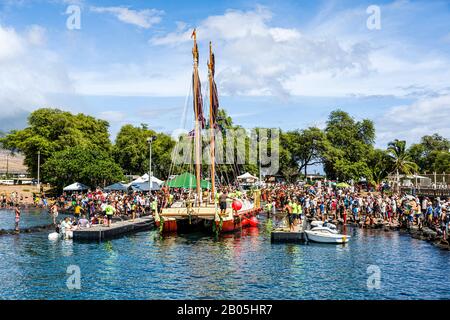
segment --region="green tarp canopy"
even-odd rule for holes
[[[165,182],[165,185],[172,188],[186,188],[184,189],[192,188],[196,188],[197,181],[196,177],[192,174],[188,173],[184,173],[169,181]],[[211,185],[208,181],[204,180],[201,180],[200,183],[202,189],[210,189]]]

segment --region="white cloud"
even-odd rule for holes
[[[29,43],[33,45],[40,46],[44,45],[46,42],[46,29],[38,25],[33,25],[29,28],[27,36]]]
[[[382,118],[377,120],[376,124],[378,132],[378,140],[382,147],[391,141],[396,138],[407,140],[408,144],[417,142],[423,136],[428,134],[437,133],[450,139],[450,127],[448,121],[450,118],[450,95],[446,95],[437,97],[419,100],[409,105],[396,106],[390,109]]]
[[[406,1],[398,1],[381,6],[382,29],[378,31],[368,30],[366,24],[367,17],[366,6],[357,6],[341,10],[332,2],[327,2],[326,7],[309,21],[300,21],[304,27],[281,27],[272,17],[272,12],[263,6],[250,11],[228,10],[223,14],[208,17],[198,23],[197,32],[201,53],[207,51],[205,44],[212,39],[216,53],[217,67],[217,80],[221,94],[244,95],[276,95],[284,97],[290,95],[324,96],[381,95],[410,96],[410,92],[406,92],[400,87],[426,84],[430,90],[438,91],[443,87],[450,87],[450,58],[436,47],[432,50],[416,38],[411,38],[411,30],[417,33],[424,29],[436,32],[447,17],[435,12],[441,12],[440,4],[413,3]],[[187,52],[191,43],[192,26],[178,24],[176,30],[151,38],[151,44]],[[419,14],[434,12],[438,21],[431,23],[418,19]]]
[[[147,29],[151,28],[153,25],[158,24],[161,20],[162,11],[155,9],[133,10],[126,7],[91,7],[91,11],[98,13],[108,13],[113,14],[116,18],[125,23],[135,25],[142,28]]]
[[[0,25],[0,62],[12,58],[16,57],[24,52],[24,41],[16,32],[13,28],[5,28]]]
[[[72,84],[66,71],[64,65],[57,55],[41,46],[44,42],[44,36],[45,32],[43,28],[38,26],[33,26],[23,33],[18,33],[15,29],[6,27],[0,25],[0,117],[0,127],[2,126],[1,119],[10,119],[7,121],[14,121],[15,116],[23,118],[25,113],[38,107],[53,106],[50,96],[55,93],[67,92],[71,92]]]
[[[119,122],[124,121],[125,118],[126,120],[126,114],[120,111],[116,111],[110,110],[112,111],[104,111],[99,113],[98,116],[100,118],[109,122]]]
[[[222,93],[229,94],[277,95],[286,96],[293,92],[288,87],[289,80],[298,75],[327,71],[336,74],[342,74],[350,71],[359,74],[366,73],[370,68],[370,62],[368,58],[370,46],[363,42],[349,44],[344,46],[332,37],[318,37],[306,35],[294,28],[284,28],[272,25],[272,13],[263,6],[249,11],[228,10],[222,15],[210,16],[203,20],[197,27],[197,33],[200,43],[213,40],[216,51],[218,67],[217,79]],[[152,38],[151,44],[176,46],[189,44],[191,31],[187,28]]]

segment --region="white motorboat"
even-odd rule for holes
[[[312,228],[317,227],[325,227],[330,229],[334,232],[332,233],[337,233],[337,229],[336,225],[333,224],[329,222],[316,221],[312,221],[311,224],[311,226]]]
[[[329,227],[315,227],[310,230],[305,230],[305,232],[309,241],[311,241],[321,243],[327,243],[340,244],[347,243],[351,237],[346,235],[338,234],[336,230],[328,228]]]

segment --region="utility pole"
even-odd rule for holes
[[[156,136],[152,136],[147,139],[147,141],[149,144],[149,182],[148,180],[149,188],[149,194],[151,191],[151,187],[152,167],[152,142],[156,140]]]
[[[9,173],[9,153],[7,153],[6,156],[6,179],[8,179]]]
[[[40,149],[38,152],[38,161],[37,172],[37,176],[38,192],[42,191],[41,190],[40,185]]]

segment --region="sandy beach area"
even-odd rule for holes
[[[8,195],[8,196],[13,192],[17,192],[19,196],[19,197],[23,197],[23,199],[22,203],[25,204],[33,204],[33,193],[39,192],[37,186],[29,185],[13,185],[15,186],[0,185],[0,195]]]

